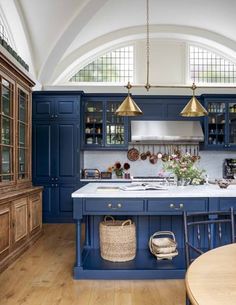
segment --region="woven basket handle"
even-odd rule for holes
[[[129,219],[125,221],[122,223],[122,226],[124,226],[128,224],[128,225],[132,225],[132,223],[131,219]]]
[[[164,235],[168,235],[172,236],[172,238],[175,242],[175,236],[173,232],[169,231],[157,231],[159,232],[155,232],[151,237],[151,239],[152,239],[157,236]]]
[[[115,221],[115,220],[113,216],[107,215],[104,217],[104,222],[106,222],[109,220],[107,219],[111,219],[114,223]]]

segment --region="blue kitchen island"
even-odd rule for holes
[[[184,249],[184,235],[182,215],[183,211],[200,211],[229,210],[230,206],[236,208],[236,185],[231,185],[226,189],[221,189],[216,185],[190,186],[182,187],[170,186],[165,190],[133,191],[125,191],[120,189],[121,183],[90,183],[71,194],[73,201],[73,216],[76,222],[76,260],[74,268],[74,279],[168,279],[183,278],[186,272]],[[129,262],[115,263],[104,260],[100,257],[99,242],[99,224],[103,219],[105,215],[112,215],[119,219],[126,219],[130,218],[136,223],[137,245],[137,251],[135,259]],[[166,260],[158,261],[150,252],[148,246],[148,242],[151,235],[157,231],[168,231],[174,231],[178,245],[179,255],[171,260]],[[85,239],[82,243],[81,232],[81,221],[85,222]]]

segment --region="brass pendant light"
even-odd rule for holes
[[[199,117],[208,115],[208,113],[207,111],[201,104],[197,99],[195,96],[196,84],[195,86],[194,82],[191,88],[193,91],[193,95],[189,102],[187,104],[181,112],[181,116],[188,117]]]
[[[149,20],[149,0],[146,0],[146,66],[147,72],[146,79],[146,83],[145,87],[148,92],[150,88],[189,88],[189,85],[150,85],[149,80],[149,70],[150,60],[149,62],[150,55]],[[132,98],[130,94],[130,89],[134,87],[144,87],[140,85],[131,85],[129,81],[126,87],[128,90],[128,95],[116,111],[116,115],[121,116],[138,116],[143,114],[141,110]],[[207,111],[200,103],[195,96],[196,84],[195,86],[194,82],[191,88],[193,91],[193,95],[191,99],[188,103],[184,108],[180,114],[185,117],[197,117],[209,115]],[[204,88],[208,88],[205,85]]]
[[[141,110],[130,96],[130,90],[132,86],[129,81],[126,87],[128,90],[128,95],[119,107],[116,112],[117,115],[122,116],[138,116],[144,114]],[[147,78],[145,87],[147,91],[150,89],[149,76],[149,65],[150,49],[149,28],[149,0],[146,0],[146,60]]]
[[[132,98],[130,94],[130,90],[131,86],[130,82],[128,82],[127,86],[126,86],[128,90],[128,95],[116,111],[116,114],[119,116],[138,116],[143,114],[143,113]]]

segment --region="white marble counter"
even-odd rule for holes
[[[79,180],[82,182],[94,182],[92,183],[101,182],[119,182],[123,183],[126,182],[130,182],[133,180],[129,179],[120,178],[104,179],[100,179],[102,178],[96,179],[87,179],[83,178]]]
[[[121,185],[121,183],[90,183],[71,194],[73,198],[158,198],[191,197],[236,197],[236,185],[231,185],[226,189],[222,189],[217,185],[188,186],[181,187],[179,186],[173,186],[167,187],[167,190],[131,191],[125,191],[118,189]],[[114,187],[114,189],[100,190],[96,189],[99,187]],[[123,185],[127,185],[127,183],[123,183]]]

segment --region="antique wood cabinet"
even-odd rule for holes
[[[0,51],[0,271],[7,266],[38,238],[42,232],[42,187],[32,187],[31,162],[31,149],[32,93],[32,89],[34,82],[15,64],[5,55]]]

